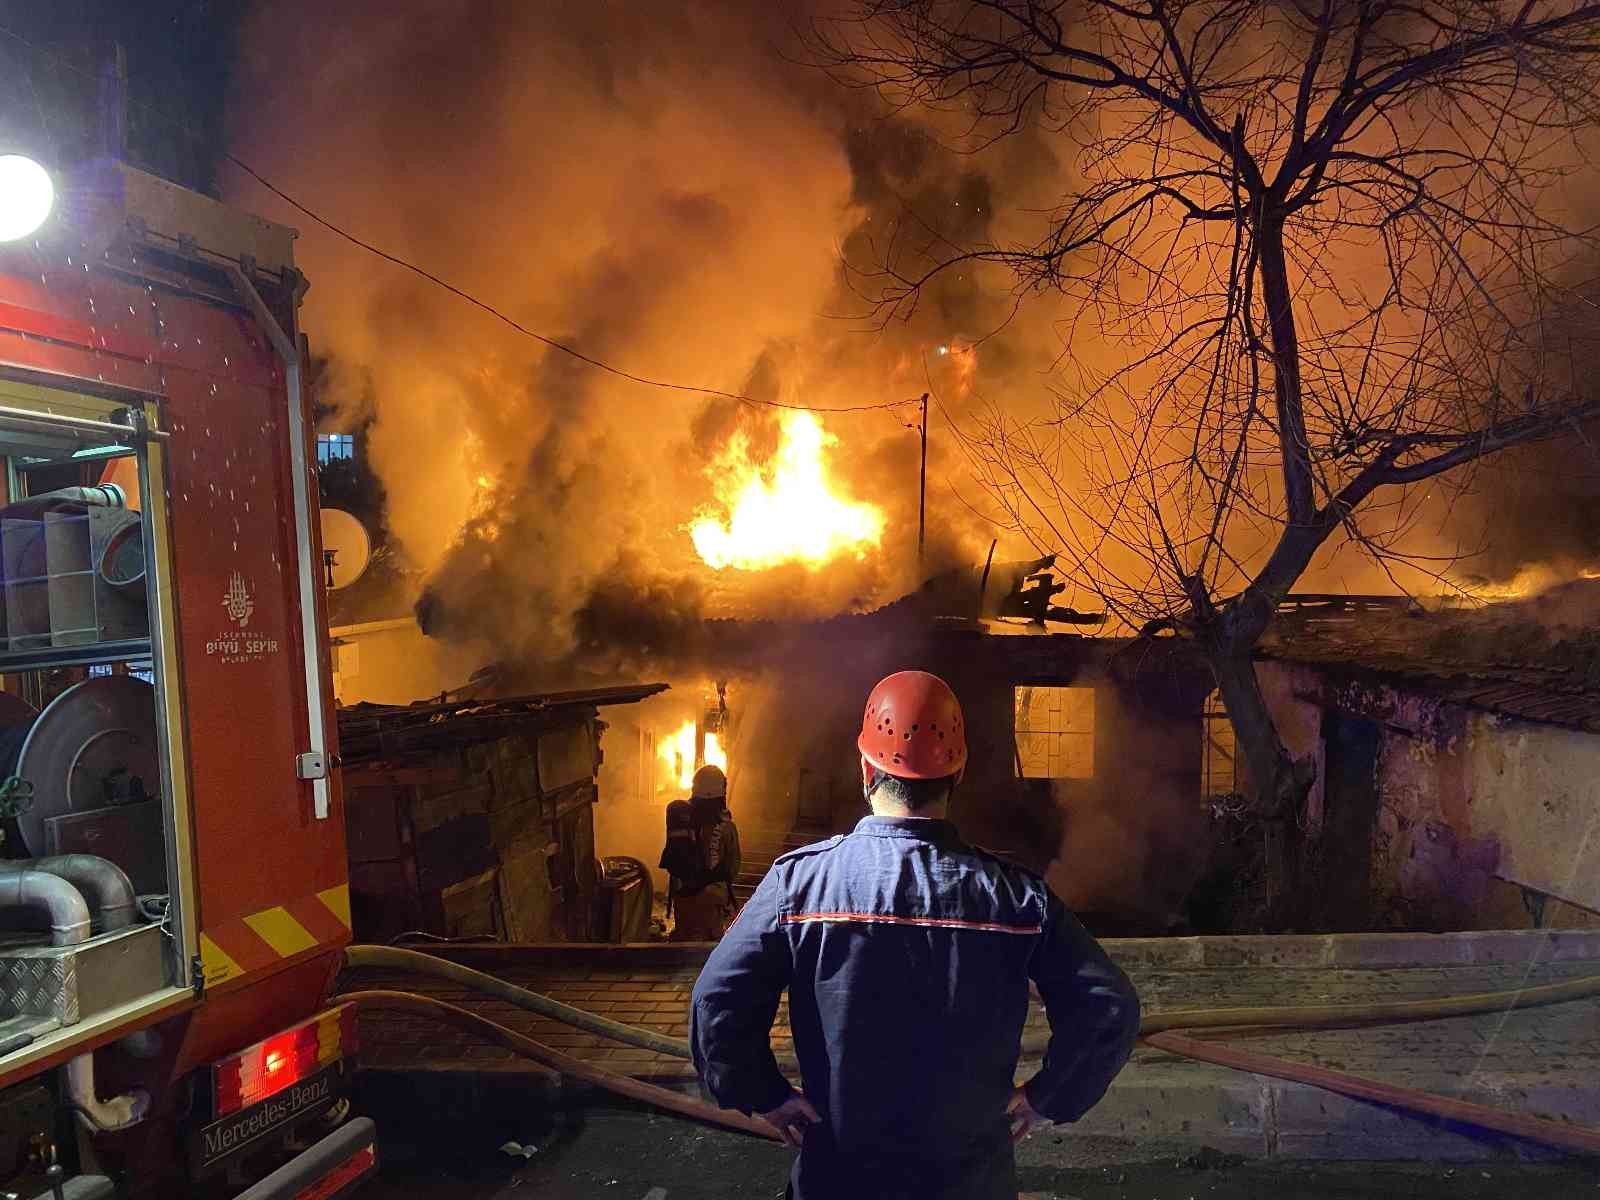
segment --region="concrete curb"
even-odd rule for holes
[[[1122,966],[1161,969],[1257,966],[1363,968],[1444,965],[1490,965],[1600,961],[1600,929],[1481,931],[1439,934],[1383,933],[1106,939],[1100,944]],[[715,944],[653,942],[626,944],[584,943],[478,943],[413,947],[462,964],[486,969],[512,961],[528,967],[658,968],[700,966]]]

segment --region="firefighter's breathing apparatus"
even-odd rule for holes
[[[1143,1014],[1139,1033],[1144,1044],[1192,1059],[1295,1082],[1580,1153],[1600,1155],[1600,1131],[1519,1114],[1241,1050],[1190,1036],[1195,1030],[1263,1028],[1315,1029],[1398,1023],[1510,1011],[1600,997],[1600,975],[1508,991],[1425,999],[1338,1005],[1228,1007]],[[901,672],[882,680],[869,697],[858,745],[866,768],[906,778],[940,778],[961,772],[968,756],[959,701],[943,680],[922,672]],[[781,1137],[765,1122],[579,1060],[467,1010],[424,995],[390,990],[364,990],[343,994],[342,1000],[374,1008],[399,1008],[424,1014],[467,1030],[571,1077],[697,1120],[775,1140]],[[347,968],[410,972],[434,977],[493,997],[540,1016],[632,1046],[682,1060],[692,1058],[688,1042],[611,1020],[434,955],[396,947],[357,945],[344,952]],[[1023,1040],[1024,1055],[1043,1053],[1043,1041],[1037,1038]],[[779,1058],[780,1065],[795,1069],[793,1058]]]

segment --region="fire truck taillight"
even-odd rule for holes
[[[281,1032],[213,1065],[215,1118],[226,1116],[270,1097],[356,1052],[358,1042],[355,1005],[342,1005]]]

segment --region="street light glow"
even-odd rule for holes
[[[15,241],[29,236],[36,232],[48,218],[54,205],[55,193],[53,182],[47,170],[37,162],[22,155],[0,155],[0,243]]]

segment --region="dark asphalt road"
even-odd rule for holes
[[[780,1147],[648,1112],[604,1107],[575,1108],[554,1116],[543,1111],[475,1113],[469,1121],[388,1122],[385,1141],[388,1164],[383,1178],[362,1193],[362,1200],[778,1200],[783,1194],[789,1152]],[[1039,1200],[1273,1200],[1304,1197],[1314,1200],[1470,1200],[1600,1198],[1600,1166],[1532,1166],[1509,1163],[1410,1165],[1240,1163],[1202,1155],[1185,1162],[1172,1158],[1138,1161],[1141,1152],[1125,1152],[1126,1160],[1061,1167],[1024,1167],[1020,1180],[1024,1196]],[[529,1160],[512,1159],[497,1148],[512,1138],[538,1147]]]

